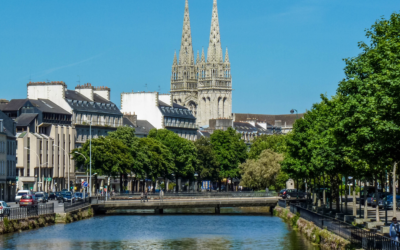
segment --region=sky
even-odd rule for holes
[[[111,1],[107,0],[63,1],[46,0],[36,1],[0,1],[0,99],[26,98],[26,84],[30,81],[64,81],[71,90],[78,84],[90,83],[95,86],[107,86],[111,88],[111,100],[120,107],[120,92],[155,91],[166,93],[170,90],[170,80],[174,51],[180,50],[185,0],[154,0],[150,1],[130,0]],[[229,49],[233,90],[233,113],[284,114],[295,108],[300,114],[311,108],[313,103],[319,102],[321,94],[334,95],[339,82],[345,77],[343,70],[345,66],[343,59],[356,56],[361,52],[357,46],[359,41],[369,42],[365,35],[365,30],[381,17],[389,18],[392,13],[400,11],[400,1],[350,0],[218,0],[220,31],[223,50]],[[189,5],[194,53],[203,48],[207,51],[211,22],[212,0],[189,0]]]

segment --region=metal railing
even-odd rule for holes
[[[6,216],[9,220],[22,219],[28,217],[36,216],[40,215],[49,214],[53,214],[54,212],[54,203],[50,204],[40,204],[36,206],[16,207],[3,209],[1,214],[0,215],[0,221],[2,221]]]
[[[327,229],[329,231],[351,242],[352,246],[358,248],[362,248],[368,250],[376,249],[393,250],[400,250],[400,245],[398,241],[391,240],[390,238],[359,228],[352,225],[339,220],[316,213],[298,205],[290,205],[290,211],[295,214],[299,213],[301,218],[314,223],[318,227]]]
[[[222,191],[220,192],[164,192],[164,197],[166,198],[170,197],[171,198],[175,198],[184,197],[182,198],[191,197],[206,197],[210,198],[217,197],[272,197],[277,196],[277,192],[273,191],[265,192],[228,192]],[[141,192],[135,192],[133,193],[114,193],[113,195],[109,195],[110,198],[135,197],[139,197],[141,194]],[[159,192],[155,192],[157,193],[148,193],[148,197],[159,197]],[[103,195],[98,195],[101,196],[105,196]]]
[[[91,204],[91,197],[85,197],[87,198],[77,200],[74,202],[73,203],[69,202],[65,202],[64,205],[64,212],[70,212],[75,210],[78,209],[88,206]]]

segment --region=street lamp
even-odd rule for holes
[[[34,152],[36,155],[38,159],[39,163],[39,180],[37,184],[37,188],[39,189],[39,184],[41,177],[41,173],[40,169],[41,171],[40,164],[40,158],[36,151],[29,149],[31,148],[25,147],[23,148],[29,150],[34,151]],[[41,191],[40,189],[39,191]]]
[[[81,155],[83,157],[84,157],[86,163],[87,159],[85,156],[84,154],[83,156],[83,154],[76,151],[74,153]],[[87,175],[87,180],[89,180],[88,173],[88,172],[86,169]],[[88,188],[91,189],[91,188],[92,187]]]
[[[292,115],[295,111],[296,113],[296,119],[298,119],[298,111],[295,109],[291,109],[290,112]]]
[[[68,155],[68,191],[70,191],[70,164],[69,155],[66,151],[66,150],[61,147],[54,144],[52,145],[55,147],[57,147],[61,149],[65,152],[66,155]]]

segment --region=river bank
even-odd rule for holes
[[[304,219],[299,216],[292,213],[288,209],[280,207],[275,207],[273,212],[275,216],[277,216],[281,218],[287,222],[296,230],[303,234],[309,240],[315,244],[317,244],[323,249],[335,249],[340,250],[351,249],[351,245],[350,242],[324,229],[319,228],[315,224]]]

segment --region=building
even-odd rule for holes
[[[73,176],[74,168],[74,161],[70,160],[68,152],[75,148],[75,129],[72,127],[71,120],[72,115],[48,99],[40,99],[36,100],[26,99],[13,99],[3,109],[4,113],[15,119],[16,124],[18,148],[17,149],[17,173],[18,179],[17,188],[21,189],[37,191],[46,191],[59,190],[65,187],[68,179],[68,166],[70,170],[70,177]]]
[[[17,145],[16,138],[16,129],[15,122],[0,110],[0,199],[7,202],[14,201],[16,192],[16,149]]]
[[[172,96],[168,94],[160,94],[157,92],[133,92],[129,93],[121,93],[121,111],[125,114],[125,118],[127,118],[127,114],[135,114],[139,118],[146,121],[141,124],[144,125],[148,123],[145,127],[149,128],[151,126],[157,129],[167,129],[174,132],[183,138],[194,141],[197,137],[197,129],[196,118],[191,110],[172,101]]]
[[[209,119],[209,126],[204,127],[198,131],[199,136],[203,136],[208,137],[216,130],[222,130],[224,131],[231,127],[241,134],[241,139],[250,144],[252,140],[253,140],[259,136],[264,135],[281,134],[282,130],[280,127],[274,126],[265,122],[260,122],[256,120],[252,119],[248,119],[244,121],[236,122],[231,119]]]
[[[209,44],[206,59],[203,48],[201,58],[198,51],[196,61],[194,56],[191,32],[188,1],[186,0],[185,6],[181,46],[179,53],[179,62],[175,52],[173,60],[170,91],[172,95],[173,102],[178,104],[191,110],[193,114],[197,119],[197,125],[202,126],[208,124],[209,119],[226,118],[231,118],[232,108],[232,82],[228,50],[226,50],[224,61],[221,43],[218,13],[217,4],[217,0],[214,0],[213,4]]]
[[[69,153],[74,149],[79,147],[89,139],[107,135],[109,131],[114,131],[123,124],[123,116],[116,105],[110,101],[110,89],[106,87],[95,87],[90,84],[79,85],[73,90],[69,90],[64,82],[58,81],[56,82],[29,82],[27,85],[28,99],[19,99],[8,101],[0,101],[0,108],[11,118],[17,122],[18,140],[18,161],[17,166],[19,179],[18,188],[24,188],[36,191],[41,190],[48,191],[59,190],[70,187],[75,187],[78,191],[81,185],[81,180],[77,175],[85,175],[84,166],[78,166],[79,171],[75,171],[75,164]]]
[[[269,115],[265,114],[233,113],[233,122],[248,122],[254,125],[258,124],[257,125],[265,129],[270,128],[270,129],[279,128],[281,133],[286,134],[293,130],[293,125],[297,119],[300,119],[304,117],[304,113],[296,114]]]
[[[135,129],[135,135],[139,138],[147,137],[151,129],[155,128],[155,127],[151,125],[148,121],[144,120],[137,120],[137,114],[125,113],[123,119],[123,125],[126,126],[130,127]]]

